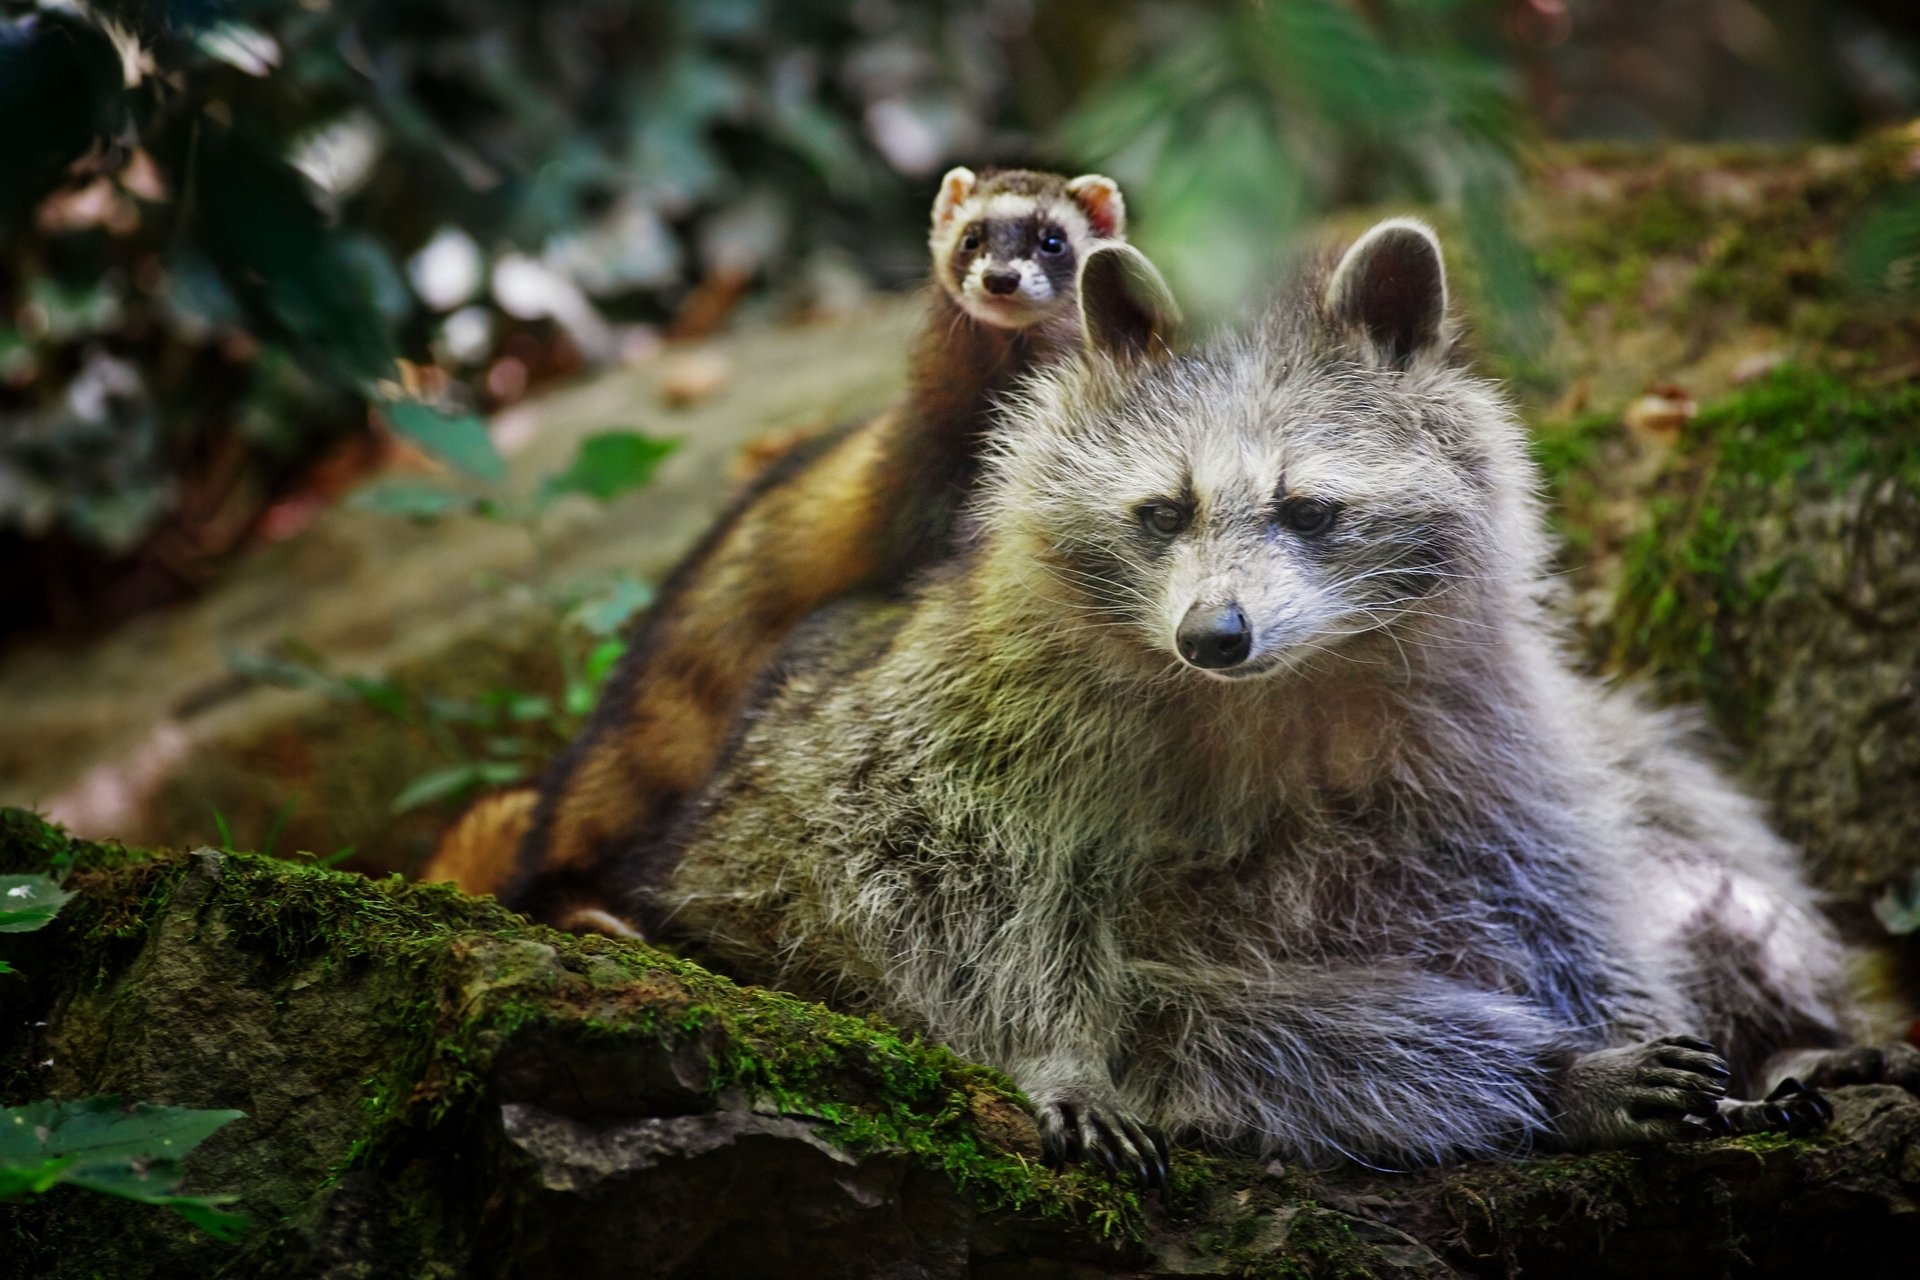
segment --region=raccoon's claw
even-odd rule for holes
[[[1709,1117],[1716,1113],[1719,1101],[1725,1097],[1732,1077],[1730,1069],[1713,1044],[1691,1036],[1672,1036],[1654,1040],[1645,1047],[1645,1056],[1633,1075],[1633,1086],[1642,1094],[1629,1103],[1629,1111],[1641,1119],[1677,1110],[1684,1116]]]
[[[1165,1138],[1118,1107],[1080,1100],[1043,1102],[1036,1107],[1044,1158],[1056,1166],[1089,1161],[1100,1165],[1116,1176],[1132,1176],[1145,1188],[1166,1187],[1168,1176],[1168,1150]]]
[[[1676,1121],[1691,1117],[1707,1118],[1715,1115],[1732,1079],[1730,1069],[1713,1044],[1688,1035],[1659,1038],[1643,1046],[1627,1084],[1626,1110],[1635,1120]]]
[[[1571,1149],[1619,1146],[1645,1142],[1685,1140],[1708,1136],[1712,1130],[1697,1121],[1715,1116],[1728,1089],[1732,1073],[1713,1045],[1693,1037],[1671,1036],[1641,1044],[1587,1054],[1569,1069],[1559,1137]]]
[[[1805,1136],[1826,1127],[1833,1115],[1831,1103],[1823,1094],[1789,1076],[1761,1101],[1736,1101],[1723,1104],[1709,1122],[1709,1127],[1715,1135],[1724,1136],[1760,1133],[1782,1133],[1796,1137]]]

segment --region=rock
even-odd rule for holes
[[[1031,1122],[1001,1077],[869,1021],[729,982],[636,942],[560,935],[452,891],[213,850],[152,855],[74,843],[24,813],[0,810],[0,873],[40,869],[70,853],[77,896],[46,931],[0,937],[0,954],[25,975],[0,981],[0,1101],[101,1094],[246,1112],[189,1157],[189,1188],[236,1193],[254,1226],[236,1245],[221,1244],[163,1210],[65,1188],[7,1207],[0,1276],[279,1277],[811,1277],[1312,1277],[1699,1276],[1908,1275],[1920,1244],[1920,1100],[1884,1086],[1836,1090],[1837,1124],[1814,1139],[1755,1138],[1397,1174],[1350,1168],[1322,1173],[1179,1150],[1170,1191],[1146,1198],[1098,1173],[1040,1168]]]

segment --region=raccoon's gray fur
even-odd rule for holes
[[[1089,355],[1035,378],[995,439],[970,550],[903,602],[846,604],[810,624],[678,837],[682,861],[662,896],[682,928],[748,977],[880,1014],[1006,1070],[1034,1102],[1050,1152],[1153,1165],[1153,1131],[1320,1162],[1345,1156],[1397,1165],[1551,1144],[1578,1148],[1671,1137],[1725,1094],[1728,1068],[1695,1034],[1724,1045],[1736,1088],[1751,1087],[1779,1048],[1835,1043],[1846,1017],[1839,950],[1784,846],[1665,716],[1570,670],[1545,605],[1547,544],[1522,431],[1494,385],[1451,364],[1440,249],[1420,224],[1381,224],[1249,332],[1183,358],[1134,342],[1121,246],[1091,256],[1081,282]]]

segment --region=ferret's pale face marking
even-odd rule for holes
[[[1014,170],[978,178],[963,168],[948,173],[934,206],[930,245],[936,280],[970,316],[983,323],[1004,329],[1023,329],[1072,311],[1078,262],[1094,244],[1124,235],[1124,209],[1117,187],[1109,180],[1092,174],[1068,181],[1049,175]]]

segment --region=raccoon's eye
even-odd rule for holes
[[[981,245],[981,237],[976,233],[970,232],[962,239],[961,246],[964,251],[971,252],[978,250]]]
[[[1146,504],[1139,508],[1137,514],[1144,528],[1151,533],[1161,537],[1173,537],[1186,528],[1190,520],[1190,514],[1185,508],[1171,503],[1158,502]]]
[[[1299,534],[1310,536],[1326,532],[1334,523],[1338,509],[1336,505],[1324,500],[1298,496],[1287,498],[1280,503],[1277,514],[1278,521],[1282,526]]]
[[[1051,256],[1065,252],[1066,242],[1063,236],[1055,231],[1042,237],[1038,244],[1039,251],[1043,254]]]

